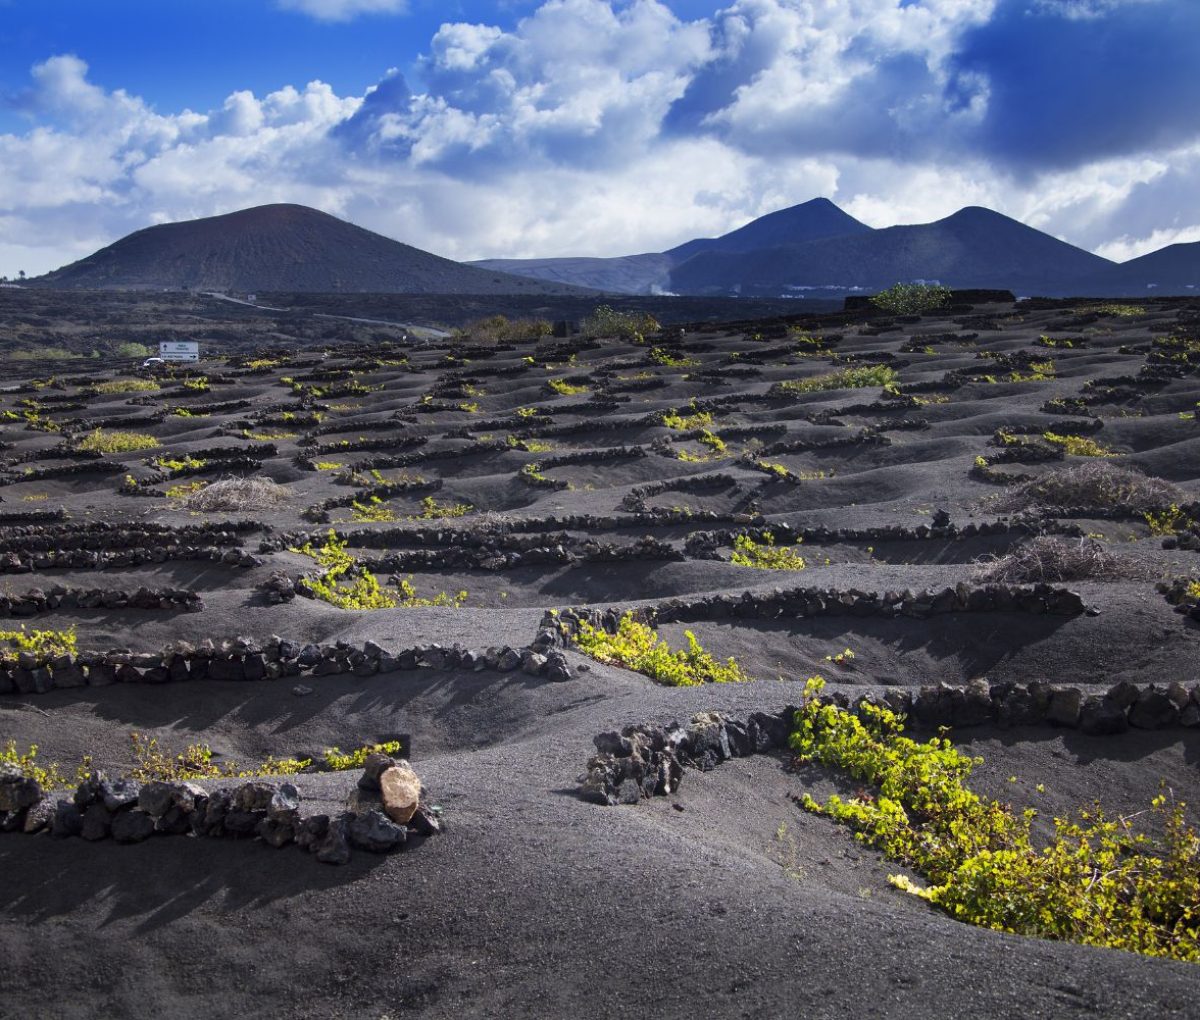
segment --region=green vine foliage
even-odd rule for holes
[[[19,630],[0,630],[0,666],[11,666],[17,664],[19,652],[27,652],[33,654],[40,663],[57,656],[76,654],[77,639],[74,627],[62,631],[34,629],[28,632],[22,624]]]
[[[731,658],[722,664],[704,649],[691,631],[685,631],[686,649],[672,650],[667,642],[660,639],[653,629],[635,621],[630,613],[625,613],[620,620],[617,633],[612,635],[583,621],[574,640],[580,649],[598,661],[619,666],[639,672],[664,685],[682,687],[713,683],[744,682],[753,679]]]
[[[313,558],[322,570],[319,575],[305,579],[314,596],[338,608],[354,610],[368,610],[438,606],[460,607],[469,595],[464,589],[453,596],[442,592],[431,598],[418,596],[410,578],[398,580],[396,591],[390,591],[383,588],[375,574],[359,564],[347,550],[347,540],[339,537],[334,529],[330,529],[325,542],[318,548],[310,542],[292,550]]]
[[[959,920],[1004,932],[1127,950],[1200,963],[1200,838],[1185,818],[1185,805],[1162,793],[1151,801],[1148,824],[1139,832],[1128,818],[1108,818],[1098,806],[1079,812],[1077,820],[1055,818],[1053,838],[1039,846],[1031,835],[1032,809],[1017,815],[1008,805],[975,794],[964,785],[981,759],[964,756],[943,736],[920,743],[902,735],[902,719],[884,707],[863,705],[860,718],[821,700],[822,678],[809,680],[803,708],[797,712],[790,745],[800,759],[844,770],[874,789],[847,800],[833,794],[823,804],[806,794],[801,800],[803,808],[851,827],[861,841],[920,874],[929,883],[923,886],[905,876],[891,876],[893,884],[930,902]]]
[[[795,546],[776,546],[774,535],[770,533],[765,533],[762,542],[756,542],[746,534],[736,536],[731,557],[732,564],[760,569],[804,570],[807,562],[795,550]]]

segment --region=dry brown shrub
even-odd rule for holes
[[[1109,553],[1100,542],[1089,538],[1066,538],[1055,536],[1037,536],[1023,543],[1006,555],[985,557],[976,561],[975,580],[987,583],[1053,583],[1084,580],[1110,581],[1148,577],[1149,572],[1139,564],[1127,558]]]
[[[1043,507],[1124,510],[1134,514],[1157,509],[1188,500],[1186,494],[1174,484],[1160,478],[1146,475],[1137,470],[1103,461],[1095,460],[1025,482],[1000,497],[994,506],[1001,510],[1023,510]]]
[[[289,490],[272,479],[263,477],[249,478],[230,477],[218,480],[188,497],[184,504],[185,509],[207,513],[220,512],[245,512],[275,509],[289,501],[292,495]]]

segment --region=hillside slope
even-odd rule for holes
[[[1174,244],[1112,267],[1085,282],[1079,292],[1106,296],[1167,295],[1193,296],[1200,290],[1200,242]]]
[[[150,227],[129,235],[90,256],[32,281],[37,285],[81,289],[173,289],[252,291],[419,293],[567,293],[571,288],[466,266],[401,243],[316,210],[299,205],[279,204],[248,209],[224,215]]]

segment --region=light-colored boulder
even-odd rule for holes
[[[380,781],[384,811],[393,822],[400,825],[406,825],[416,812],[419,802],[421,785],[419,779],[413,770],[405,765],[396,765],[383,771],[380,776]]]

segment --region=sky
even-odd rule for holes
[[[981,204],[1117,261],[1200,236],[1200,0],[404,0],[0,0],[0,275],[37,274],[71,262],[141,227],[275,202],[308,204],[418,247],[455,259],[634,254],[726,232],[768,212],[824,195],[872,227],[930,221]]]

